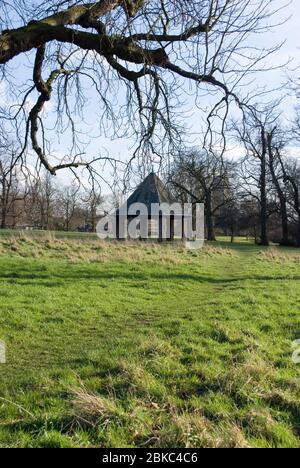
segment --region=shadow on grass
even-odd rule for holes
[[[276,281],[300,281],[300,275],[297,276],[293,275],[289,276],[279,275],[248,275],[233,277],[216,277],[205,275],[175,271],[160,272],[154,271],[146,273],[142,271],[121,271],[120,269],[104,268],[100,270],[93,268],[87,269],[82,267],[77,269],[73,267],[60,269],[55,271],[43,272],[39,271],[38,269],[34,272],[32,267],[27,269],[23,267],[15,268],[13,272],[0,273],[0,280],[7,280],[14,283],[38,285],[49,287],[61,287],[64,283],[85,280],[95,281],[99,280],[114,281],[119,280],[120,282],[137,281],[143,282],[152,281],[173,281],[175,282],[188,281],[212,284],[229,284],[253,280],[257,282]]]
[[[4,429],[8,430],[12,433],[15,433],[21,431],[34,435],[38,436],[42,431],[49,430],[56,430],[62,433],[62,434],[71,433],[77,429],[84,429],[91,428],[91,426],[88,422],[83,420],[77,421],[74,415],[70,414],[63,417],[51,418],[46,419],[42,416],[26,420],[9,423],[4,423],[0,426]]]
[[[0,272],[0,280],[8,280],[14,282],[26,282],[42,284],[46,286],[59,287],[62,283],[70,281],[90,280],[94,281],[98,280],[143,281],[155,280],[160,281],[164,280],[171,281],[190,281],[217,284],[233,283],[250,280],[261,281],[291,280],[296,281],[300,281],[300,275],[271,275],[249,274],[245,270],[245,274],[234,276],[221,276],[213,273],[208,275],[199,274],[195,272],[192,273],[186,272],[186,266],[182,267],[182,272],[180,267],[174,267],[173,270],[160,270],[155,266],[146,266],[132,267],[124,265],[90,264],[90,266],[74,265],[60,265],[48,268],[40,264],[36,264],[32,263],[28,264],[21,263],[9,267],[6,272]]]
[[[295,401],[288,401],[282,394],[275,394],[265,399],[266,403],[274,409],[279,412],[284,412],[289,414],[292,425],[295,432],[300,437],[300,403]]]

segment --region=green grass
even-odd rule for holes
[[[0,337],[7,344],[7,364],[0,366],[0,447],[300,447],[300,365],[293,364],[291,343],[300,336],[300,254],[298,250],[273,248],[263,249],[246,242],[231,244],[225,240],[196,252],[186,250],[182,247],[115,243],[97,241],[63,240],[44,235],[37,239],[17,234],[0,238]]]

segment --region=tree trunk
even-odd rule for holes
[[[46,220],[45,226],[46,230],[49,230],[49,226],[50,214],[50,204],[47,199],[46,206],[46,218],[45,222]]]
[[[5,229],[6,227],[6,210],[4,209],[2,210],[1,219],[1,229]]]
[[[215,236],[214,227],[213,214],[212,209],[212,205],[211,194],[207,192],[206,197],[206,218],[207,236],[207,240],[210,241],[214,241],[216,240]]]
[[[300,247],[300,211],[299,209],[298,216],[298,221],[296,242],[297,247]]]
[[[283,193],[278,182],[278,181],[275,175],[275,178],[277,181],[276,183],[274,180],[277,191],[280,203],[281,224],[282,226],[282,237],[281,244],[284,245],[289,245],[289,238],[288,219],[287,206],[285,198]]]
[[[258,240],[257,227],[258,226],[254,225],[254,232],[255,244],[258,244]]]
[[[286,198],[280,184],[277,176],[275,167],[274,162],[274,158],[275,158],[272,146],[272,142],[273,136],[271,132],[267,137],[268,150],[269,156],[269,165],[272,177],[273,183],[276,189],[280,204],[280,209],[282,229],[282,234],[281,245],[289,245],[289,239],[288,218],[287,205]],[[277,157],[281,158],[278,150]]]
[[[284,182],[290,182],[291,185],[293,190],[293,199],[294,209],[297,214],[298,217],[296,239],[296,244],[299,248],[300,246],[300,205],[299,188],[297,180],[291,176],[287,175],[286,171],[284,170],[284,178],[285,176]],[[282,165],[283,169],[284,169],[284,166]]]
[[[7,199],[6,191],[5,186],[5,181],[2,181],[2,186],[1,207],[1,229],[5,229],[6,227],[7,209],[6,201]]]
[[[266,182],[266,155],[267,151],[266,142],[266,138],[264,130],[262,130],[262,136],[261,134],[262,142],[262,147],[261,166],[260,189],[260,194],[261,210],[260,214],[261,232],[261,236],[260,243],[264,246],[268,246],[269,244],[267,232],[268,217],[267,212],[267,205]]]
[[[231,227],[231,242],[233,245],[235,238],[235,230],[233,224]]]
[[[213,220],[211,214],[207,214],[206,216],[207,232],[207,240],[210,241],[215,241],[214,228],[213,224]]]
[[[92,232],[95,232],[96,230],[96,219],[97,211],[96,207],[92,206],[91,211],[91,226]]]
[[[288,218],[286,210],[285,211],[281,211],[282,233],[282,239],[281,244],[284,245],[289,245],[289,227]]]

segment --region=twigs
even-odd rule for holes
[[[27,9],[23,0],[17,0],[23,25],[9,21],[9,14],[15,6],[9,0],[0,10],[3,31],[0,35],[0,64],[8,64],[10,60],[27,52],[35,51],[35,62],[33,66],[33,83],[22,98],[18,111],[8,117],[16,120],[21,134],[22,128],[24,145],[19,158],[23,158],[30,141],[39,162],[53,175],[59,170],[85,168],[90,172],[92,162],[82,160],[86,134],[78,129],[75,116],[79,114],[81,124],[88,99],[85,86],[88,79],[99,98],[99,113],[97,120],[99,135],[111,138],[123,137],[134,142],[133,159],[140,167],[167,159],[170,153],[182,144],[184,115],[179,114],[186,98],[192,94],[196,105],[201,109],[204,96],[209,96],[211,104],[206,113],[206,149],[211,151],[216,137],[220,140],[224,153],[226,144],[225,127],[233,104],[243,114],[251,104],[251,95],[242,96],[241,87],[247,76],[264,69],[263,62],[267,55],[280,49],[281,43],[268,49],[251,42],[251,35],[264,34],[276,25],[276,20],[272,25],[271,18],[282,11],[270,0],[258,3],[254,0],[232,0],[183,2],[144,0],[103,0],[87,3],[79,1],[69,2],[64,0],[37,2],[32,0]],[[70,130],[72,137],[69,158],[56,164],[46,152],[45,135],[39,135],[39,128],[43,128],[42,113],[50,99],[56,109],[56,133]],[[26,104],[33,91],[39,95],[28,115]],[[28,124],[23,125],[18,122],[24,115]],[[43,79],[43,73],[48,73],[48,79]]]

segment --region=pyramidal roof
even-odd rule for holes
[[[142,203],[147,206],[149,214],[151,210],[151,204],[156,203],[170,203],[174,202],[168,190],[165,185],[154,172],[151,172],[141,184],[137,188],[133,194],[128,198],[127,203],[128,207],[135,203]]]

